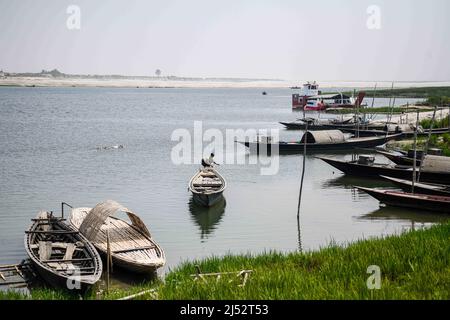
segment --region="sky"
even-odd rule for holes
[[[0,0],[0,69],[10,72],[37,72],[56,68],[64,73],[87,74],[155,75],[155,69],[160,69],[163,75],[198,77],[225,77],[278,79],[291,80],[302,79],[334,81],[450,81],[450,18],[450,1],[446,0],[277,0],[225,0],[160,0],[86,0]],[[68,19],[73,23],[74,15],[66,10],[72,5],[79,7],[79,29],[67,28]]]

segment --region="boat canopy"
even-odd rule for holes
[[[333,93],[335,94],[331,94],[315,95],[308,98],[311,99],[342,99],[346,100],[350,99],[350,96],[343,94],[337,93],[339,94]]]
[[[117,202],[112,200],[108,200],[98,204],[92,209],[89,212],[82,223],[79,228],[80,232],[89,240],[95,242],[97,236],[108,217],[113,216],[119,211],[125,212],[128,216],[133,226],[139,230],[144,234],[150,237],[150,233],[143,222],[138,216],[128,209]],[[104,238],[101,242],[107,241]]]
[[[308,131],[302,136],[301,143],[304,143],[305,137],[307,138],[307,143],[334,143],[343,142],[346,140],[343,132],[339,130],[324,130],[322,131]]]
[[[427,154],[422,162],[422,169],[427,172],[450,172],[450,157],[442,156],[431,155]]]

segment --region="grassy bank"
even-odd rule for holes
[[[407,112],[416,114],[417,110],[410,107],[402,106],[392,108],[388,107],[363,107],[359,108],[359,113],[362,114],[402,114]],[[355,108],[342,108],[340,109],[336,109],[326,110],[327,113],[336,114],[355,114]],[[424,107],[419,109],[419,112],[426,112],[433,111],[433,108]]]
[[[116,298],[151,287],[156,288],[158,299],[450,299],[450,221],[427,229],[412,231],[398,235],[383,238],[359,241],[345,246],[331,245],[315,252],[283,254],[273,252],[255,256],[247,255],[231,255],[220,258],[213,257],[199,261],[186,262],[168,274],[164,283],[149,284],[130,290],[119,290],[101,298],[106,299]],[[239,287],[242,278],[234,276],[224,276],[220,280],[212,279],[207,282],[193,281],[190,275],[196,273],[196,264],[204,272],[223,272],[244,270],[254,270],[244,287]],[[366,283],[369,276],[366,269],[371,265],[378,265],[381,271],[381,290],[368,290]],[[33,298],[68,298],[67,294],[60,295],[44,294],[38,291],[32,293]],[[0,298],[22,298],[16,295],[0,295]],[[140,299],[153,299],[153,295],[143,295]],[[96,298],[91,295],[84,298]]]
[[[433,126],[433,128],[448,128],[449,126],[449,116],[448,116],[441,119],[434,121]],[[422,127],[427,129],[431,127],[431,123],[432,123],[431,119],[425,119],[421,121],[420,124]]]
[[[443,155],[450,157],[450,136],[449,132],[444,134],[437,135],[435,134],[431,135],[429,144],[429,148],[437,148],[442,149]],[[413,142],[414,141],[410,140],[402,141],[396,141],[389,144],[389,146],[402,149],[402,150],[407,151],[413,149]],[[423,150],[426,144],[427,138],[423,137],[419,137],[417,140],[417,150]]]
[[[365,90],[366,94],[366,97],[371,97],[375,94],[376,97],[389,97],[393,96],[399,98],[419,98],[442,97],[450,97],[450,87],[442,86],[444,87],[421,87],[403,88],[399,88],[391,90],[390,88],[381,89],[373,90]],[[352,96],[353,91],[349,92],[344,92],[344,94]]]

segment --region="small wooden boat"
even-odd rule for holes
[[[403,192],[388,190],[381,190],[356,186],[354,186],[358,189],[367,193],[378,200],[382,203],[393,206],[411,208],[421,210],[440,212],[450,214],[450,197]]]
[[[134,213],[120,204],[112,200],[108,200],[98,204],[93,208],[75,208],[71,210],[70,223],[88,239],[90,240],[101,254],[107,256],[107,234],[109,234],[110,250],[113,264],[133,272],[142,273],[152,273],[165,264],[165,254],[158,244],[154,241],[142,220]],[[131,222],[131,224],[114,216],[119,211],[126,213]]]
[[[306,126],[310,130],[318,131],[321,130],[357,130],[357,125],[353,118],[342,121],[339,121],[335,119],[322,119],[306,118],[304,119],[299,119],[295,121],[291,122],[278,122],[281,124],[288,130],[306,130]],[[385,123],[366,123],[360,122],[360,129],[371,130],[381,130],[385,133]]]
[[[204,168],[198,171],[190,180],[188,188],[192,192],[194,201],[198,204],[204,206],[208,207],[212,206],[220,201],[223,197],[223,192],[226,187],[226,181],[215,169],[211,167],[212,168]]]
[[[92,244],[79,232],[63,221],[64,219],[55,217],[49,212],[41,211],[33,221],[31,226],[25,235],[24,242],[26,251],[38,274],[49,284],[55,287],[63,288],[73,290],[86,291],[100,279],[102,272],[102,263],[101,258]]]
[[[250,142],[252,141],[238,142],[243,144],[252,151],[266,150],[269,152],[276,150],[280,152],[303,152],[306,138],[306,147],[308,151],[317,151],[353,150],[355,148],[372,148],[384,144],[389,141],[395,139],[401,134],[382,136],[355,138],[351,138],[349,134],[345,134],[339,130],[328,130],[326,131],[307,131],[302,137],[300,141],[288,142],[280,141],[279,143],[262,141]]]
[[[387,151],[376,149],[377,153],[381,154],[396,164],[401,165],[409,166],[413,166],[414,160],[414,158],[399,152],[395,151]],[[419,153],[417,153],[416,158],[416,165],[419,166],[421,161]]]
[[[360,161],[361,159],[350,161],[346,161],[322,157],[317,157],[320,159],[348,175],[352,175],[366,177],[378,177],[382,175],[392,177],[403,179],[412,179],[413,175],[413,168],[409,166],[402,166],[398,165],[394,166],[389,164],[380,164],[369,162]],[[423,182],[436,183],[450,185],[450,170],[448,169],[448,165],[441,165],[441,162],[446,162],[450,160],[450,158],[444,157],[426,155],[420,176],[420,180]],[[435,161],[438,158],[447,158],[442,161],[440,160]],[[418,172],[416,172],[416,177],[418,176]]]
[[[439,184],[435,184],[419,182],[414,182],[414,190],[416,193],[436,195],[446,196],[450,196],[450,186]],[[383,178],[390,181],[404,190],[408,192],[412,192],[412,181],[385,176],[380,176]]]

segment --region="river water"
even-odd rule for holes
[[[61,200],[76,206],[92,206],[106,199],[114,199],[135,212],[143,219],[155,239],[166,252],[167,262],[164,272],[185,260],[229,253],[257,253],[272,250],[288,251],[316,249],[333,241],[342,244],[358,239],[397,233],[413,227],[421,227],[439,221],[440,216],[399,209],[380,208],[378,201],[354,189],[353,185],[372,186],[390,186],[387,182],[346,177],[312,155],[307,156],[299,231],[296,216],[302,155],[282,155],[279,159],[279,169],[276,175],[261,175],[262,164],[224,163],[218,168],[228,182],[224,202],[210,209],[200,208],[193,204],[186,184],[199,167],[197,163],[176,165],[171,156],[173,147],[178,143],[170,139],[174,130],[183,128],[193,133],[194,121],[202,121],[203,128],[214,128],[223,132],[227,129],[254,129],[269,128],[280,129],[281,139],[299,139],[301,132],[283,130],[277,121],[290,121],[302,116],[290,109],[290,89],[264,89],[268,95],[261,95],[262,89],[211,89],[23,88],[3,87],[0,91],[0,263],[15,263],[26,257],[23,242],[24,231],[40,209],[59,211]],[[388,105],[388,99],[377,99],[375,105]],[[122,149],[102,149],[97,147],[124,145]],[[216,150],[218,160],[228,151]],[[246,155],[247,160],[257,160],[255,155]],[[349,158],[351,155],[339,154],[337,158]],[[396,104],[404,104],[407,100],[397,99]],[[379,161],[388,162],[380,156]]]

